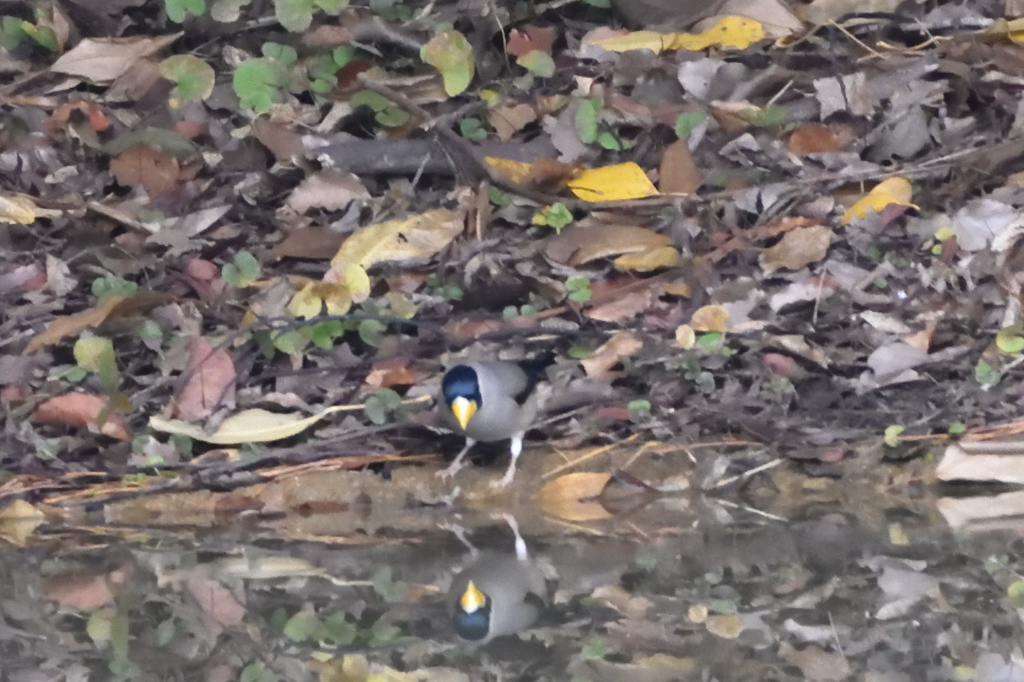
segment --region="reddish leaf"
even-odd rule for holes
[[[189,361],[185,371],[190,375],[176,402],[176,413],[179,418],[188,421],[196,421],[208,417],[218,405],[234,400],[236,374],[231,357],[225,350],[214,351],[209,342],[203,337],[196,337],[191,340]]]
[[[107,399],[96,395],[83,393],[68,393],[50,399],[39,405],[33,413],[30,420],[36,423],[64,426],[95,428],[105,435],[124,441],[131,440],[123,415],[110,411]],[[101,427],[97,422],[104,413],[106,417]]]

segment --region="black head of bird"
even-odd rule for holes
[[[480,641],[490,634],[491,600],[478,589],[472,580],[470,580],[458,601],[453,616],[454,629],[459,637],[471,641]]]
[[[467,429],[469,422],[480,406],[482,399],[477,371],[471,365],[457,365],[449,370],[444,376],[442,383],[442,394],[446,404],[456,419],[463,432]]]

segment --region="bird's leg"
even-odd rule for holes
[[[508,486],[515,477],[517,460],[522,450],[522,441],[524,434],[520,433],[512,437],[510,448],[511,452],[511,459],[510,464],[503,477],[490,483],[490,488],[503,488]]]
[[[492,518],[500,518],[507,524],[514,534],[515,538],[515,547],[517,559],[521,561],[529,561],[529,556],[528,549],[519,529],[518,524],[515,518],[512,514],[505,512],[492,513]]]
[[[465,445],[452,463],[446,468],[434,474],[443,480],[453,476],[463,467],[462,460],[475,443],[473,439],[467,437]]]

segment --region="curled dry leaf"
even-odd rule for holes
[[[436,209],[402,219],[373,224],[361,229],[346,239],[331,262],[332,269],[341,270],[345,264],[358,264],[365,268],[379,262],[429,258],[445,247],[462,232],[464,225],[464,212],[446,209]]]
[[[706,305],[694,312],[689,324],[695,331],[704,332],[721,332],[725,330],[729,319],[728,311],[724,307],[717,305]]]
[[[361,405],[354,406],[333,406],[315,415],[307,416],[301,413],[276,413],[261,409],[244,410],[223,420],[219,428],[214,433],[206,433],[200,426],[179,420],[166,419],[158,416],[152,416],[149,422],[150,428],[156,431],[184,435],[200,441],[220,445],[234,445],[246,443],[275,441],[298,434],[330,414],[340,411],[362,409]]]
[[[537,501],[541,510],[548,515],[568,521],[577,522],[593,521],[609,518],[610,514],[597,500],[611,478],[610,474],[581,472],[564,475],[544,484],[537,493]]]
[[[103,434],[122,441],[132,440],[123,415],[108,410],[108,400],[97,395],[76,392],[54,397],[40,404],[29,418],[35,423],[63,426],[94,428]],[[101,415],[106,415],[103,424],[99,426],[98,421]]]
[[[84,38],[71,50],[67,52],[55,61],[50,68],[52,72],[85,78],[96,83],[107,83],[125,73],[139,59],[153,54],[171,43],[183,34],[179,33],[173,35],[161,36],[153,38],[146,37],[116,38]]]
[[[638,351],[643,345],[642,340],[631,331],[619,330],[611,338],[596,350],[592,356],[581,361],[588,377],[596,379],[607,380],[611,378],[610,369],[624,357],[632,355]]]
[[[328,210],[339,210],[344,208],[355,199],[369,197],[369,193],[358,177],[353,174],[334,171],[322,171],[306,178],[295,188],[286,201],[287,206],[301,214],[312,208],[322,208]]]
[[[570,226],[548,242],[545,252],[552,261],[575,266],[599,259],[631,253],[637,253],[660,247],[671,246],[671,239],[652,230],[634,225],[626,224],[625,219],[620,223],[603,221],[599,222],[591,219]]]
[[[832,231],[828,226],[822,225],[798,228],[786,233],[778,243],[762,252],[759,258],[759,263],[764,271],[770,273],[783,268],[796,270],[821,260],[826,256],[832,237]]]
[[[662,155],[659,171],[659,189],[661,193],[680,193],[687,194],[695,192],[702,183],[701,173],[695,162],[685,139],[679,139],[667,147]]]
[[[158,198],[166,195],[173,191],[177,185],[181,169],[177,160],[155,146],[140,144],[130,147],[110,160],[110,168],[119,184],[126,186],[143,186],[150,198]]]
[[[209,417],[219,405],[234,403],[236,373],[231,356],[224,350],[214,350],[211,344],[204,337],[195,337],[190,340],[189,357],[185,372],[189,375],[175,404],[177,416],[187,421],[196,421]]]

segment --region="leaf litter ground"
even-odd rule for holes
[[[488,3],[301,7],[278,2],[276,18],[168,2],[69,3],[5,18],[1,211],[7,222],[0,262],[5,495],[37,504],[15,516],[85,524],[92,508],[131,528],[305,512],[328,525],[260,530],[295,541],[368,538],[386,548],[356,560],[375,590],[322,597],[286,630],[294,643],[324,639],[310,623],[338,612],[363,613],[347,630],[334,620],[333,640],[394,647],[393,621],[423,633],[436,613],[390,611],[388,581],[368,567],[408,565],[418,537],[436,548],[434,509],[490,508],[486,467],[459,474],[460,494],[432,478],[447,446],[419,398],[433,394],[445,363],[454,357],[521,357],[554,349],[546,407],[510,496],[526,533],[556,563],[559,540],[595,523],[607,541],[577,544],[559,566],[564,622],[588,622],[582,641],[558,631],[523,642],[572,655],[524,671],[514,655],[498,659],[524,677],[615,677],[659,670],[673,680],[703,667],[726,679],[840,679],[870,670],[887,676],[971,668],[979,680],[1019,674],[1016,547],[984,535],[953,558],[930,552],[953,541],[926,528],[905,543],[900,536],[937,508],[954,528],[1013,513],[1019,504],[937,498],[933,455],[946,454],[940,479],[1024,481],[1012,442],[1020,400],[1019,211],[1022,198],[1018,23],[1002,5],[890,7],[887,14],[768,3],[679,5],[651,26],[645,0],[622,1],[612,10],[581,3],[505,8]],[[94,593],[40,591],[59,604],[92,610],[89,635],[111,667],[130,665],[123,615],[98,585],[132,584],[131,574],[162,575],[149,558],[134,556],[100,570],[58,566],[51,575],[92,573]],[[145,622],[239,622],[239,583],[206,569],[179,574],[195,596]],[[840,556],[846,582],[817,584],[822,534],[847,539],[861,560]],[[687,524],[713,528],[727,520],[752,525],[752,535],[693,547]],[[797,592],[787,608],[835,608],[843,623],[787,621],[771,599]],[[571,571],[596,549],[614,564],[601,592]],[[696,566],[681,558],[713,555],[738,542],[747,548],[743,560]],[[727,505],[682,501],[686,489],[726,490]],[[19,521],[3,531],[14,542],[31,544],[41,525]],[[402,666],[416,670],[451,662],[416,648]],[[309,557],[310,564],[344,575],[335,553]],[[1000,614],[979,613],[973,602],[991,588]],[[908,613],[929,622],[927,643],[911,633]],[[414,584],[443,584],[434,573],[399,577]],[[579,602],[596,596],[606,605],[606,620]],[[739,646],[755,669],[728,668]],[[537,493],[542,517],[517,506]],[[337,404],[358,407],[349,417],[324,412]],[[1000,633],[983,643],[971,633],[981,626]],[[854,589],[872,584],[869,606]],[[655,537],[651,557],[636,552]],[[293,663],[274,658],[277,675]]]

